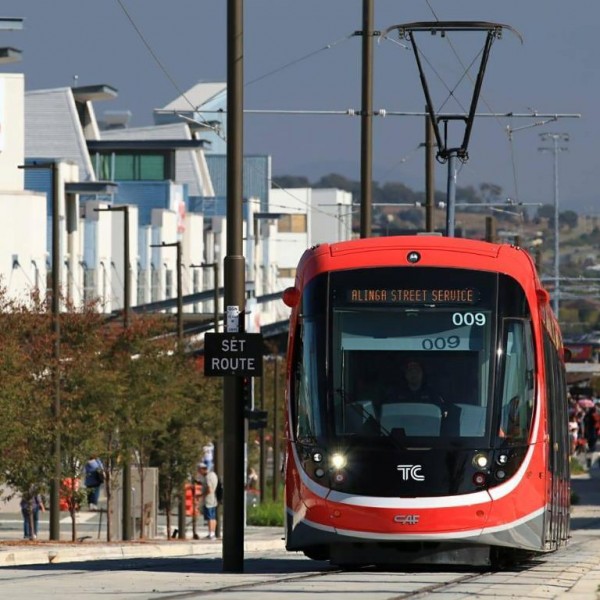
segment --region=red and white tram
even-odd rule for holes
[[[304,253],[297,270],[295,286],[284,293],[284,300],[292,309],[289,332],[286,401],[286,548],[341,565],[427,563],[486,565],[505,559],[519,559],[523,553],[550,552],[566,542],[569,534],[569,479],[566,388],[561,334],[529,253],[517,247],[463,239],[428,236],[404,236],[366,239],[314,247]],[[428,388],[421,393],[409,393],[405,367],[418,361]]]

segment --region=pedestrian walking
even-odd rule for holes
[[[45,508],[42,496],[39,493],[36,488],[31,488],[29,492],[22,495],[20,506],[23,519],[23,527],[24,539],[29,539],[34,540],[38,538],[39,512],[45,512]]]
[[[98,503],[101,487],[104,482],[104,466],[100,459],[95,455],[91,455],[84,468],[85,477],[84,480],[84,484],[87,489],[87,498],[89,509],[93,511],[98,510]]]

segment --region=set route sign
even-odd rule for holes
[[[262,376],[263,337],[258,333],[235,333],[225,332],[223,333],[206,333],[204,340],[204,353],[205,357],[204,364],[204,376],[225,376],[229,375],[240,376]]]

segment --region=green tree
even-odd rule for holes
[[[559,214],[559,224],[562,226],[566,226],[572,229],[577,228],[578,224],[578,215],[575,211],[567,210]]]
[[[282,188],[306,188],[311,187],[310,182],[306,176],[301,176],[283,175],[285,176],[273,177],[272,180],[272,186]]]

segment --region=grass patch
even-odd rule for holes
[[[284,523],[284,507],[283,500],[275,502],[271,501],[261,503],[255,507],[248,508],[247,515],[247,521],[248,525],[257,526],[278,526],[283,527]]]
[[[570,471],[572,475],[582,474],[586,472],[586,470],[582,465],[577,458],[573,457],[571,457],[570,462]]]

